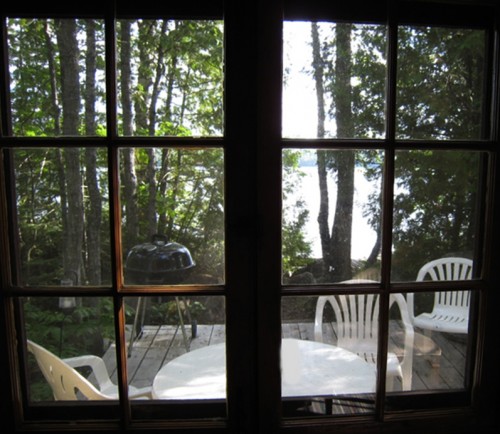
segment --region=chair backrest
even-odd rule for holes
[[[314,329],[315,340],[322,341],[323,339],[322,332],[323,312],[328,302],[332,307],[337,325],[337,345],[357,353],[360,348],[368,348],[372,347],[376,349],[377,345],[379,310],[379,296],[374,294],[351,294],[349,295],[325,296],[318,297],[316,308],[315,326]],[[395,302],[399,309],[402,320],[406,324],[410,323],[405,298],[400,294],[392,294],[390,298],[390,308]]]
[[[416,281],[423,281],[428,280],[437,281],[470,280],[472,276],[473,261],[467,258],[455,257],[447,257],[434,260],[427,263],[419,270]],[[434,309],[445,308],[454,308],[457,314],[468,315],[470,299],[470,291],[435,291]]]
[[[39,345],[29,340],[27,340],[27,349],[33,354],[42,373],[52,389],[55,400],[77,400],[81,399],[96,400],[108,400],[113,398],[103,394],[91,383],[77,371],[51,352]]]

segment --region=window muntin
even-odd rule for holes
[[[106,133],[104,50],[104,21],[91,19],[16,19],[7,19],[12,132],[16,136],[36,137],[50,136],[99,136]]]
[[[223,129],[223,22],[215,20],[119,20],[117,24],[118,86],[118,113],[121,120],[118,126],[120,134],[126,136],[222,136]]]

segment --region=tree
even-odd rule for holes
[[[82,268],[82,250],[84,223],[84,214],[82,188],[82,181],[79,149],[67,147],[63,151],[63,162],[64,167],[61,171],[61,176],[66,177],[60,181],[66,188],[66,215],[63,215],[63,230],[64,236],[63,257],[64,279],[75,284],[80,284]],[[80,110],[80,99],[78,45],[76,33],[76,21],[62,19],[55,22],[56,35],[61,59],[60,65],[61,71],[61,100],[63,120],[62,125],[62,135],[78,135],[80,122],[79,114]]]
[[[346,280],[352,278],[351,257],[351,239],[354,184],[354,155],[351,151],[331,152],[318,150],[317,155],[320,196],[320,208],[318,220],[323,255],[325,279],[336,281]],[[352,100],[352,91],[350,82],[352,74],[351,67],[351,24],[335,26],[335,76],[331,90],[338,137],[354,137],[351,108]],[[318,27],[317,23],[311,23],[313,58],[313,71],[318,99],[318,137],[324,137],[325,126],[324,101],[324,61],[320,45]],[[329,169],[334,170],[337,177],[337,200],[332,228],[330,233],[329,224],[329,205],[327,175]]]

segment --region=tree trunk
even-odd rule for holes
[[[148,193],[147,204],[145,212],[145,219],[147,223],[147,231],[149,238],[157,232],[156,200],[157,189],[156,174],[156,163],[155,150],[152,148],[147,148],[146,152],[148,156],[148,164],[146,170],[146,175],[145,182],[148,187]]]
[[[330,248],[330,255],[332,262],[330,272],[334,281],[346,280],[352,278],[352,263],[351,255],[354,187],[355,154],[352,150],[335,152],[335,163],[337,170],[337,196]],[[351,106],[352,102],[351,69],[352,65],[351,36],[352,24],[337,24],[335,28],[336,44],[335,77],[334,95],[335,117],[337,125],[337,138],[354,138],[354,133]]]
[[[330,267],[330,235],[328,219],[329,219],[329,194],[327,182],[327,171],[325,150],[316,150],[317,160],[317,167],[319,184],[320,200],[320,206],[317,221],[318,221],[323,260],[324,270],[325,275]],[[324,77],[324,70],[319,37],[319,32],[317,23],[311,23],[311,29],[313,56],[313,74],[315,82],[317,102],[317,137],[322,139],[325,135],[325,126]]]
[[[94,148],[86,148],[85,153],[86,181],[89,199],[89,204],[87,216],[87,258],[88,268],[87,277],[90,285],[97,285],[101,284],[101,237],[100,233],[102,216],[102,208],[101,197],[98,180],[97,167],[97,150]]]
[[[139,234],[139,224],[137,200],[137,176],[135,168],[135,154],[133,148],[123,148],[120,153],[122,170],[121,175],[121,181],[123,188],[123,202],[125,218],[122,237],[123,239],[123,247],[125,252],[138,242]],[[131,87],[131,43],[130,38],[131,30],[130,21],[126,20],[121,20],[120,69],[120,78],[123,131],[124,136],[133,136],[132,100],[130,91]]]
[[[150,90],[152,82],[151,79],[152,74],[150,70],[152,61],[149,57],[147,47],[151,44],[148,42],[154,33],[154,26],[147,22],[139,22],[139,36],[138,45],[139,49],[138,53],[139,57],[138,78],[138,89],[137,96],[134,100],[135,114],[135,121],[136,129],[141,135],[145,135],[149,132],[148,123],[147,108],[150,104]]]
[[[149,118],[149,135],[154,137],[156,129],[157,103],[159,97],[160,89],[160,83],[165,71],[164,62],[164,51],[161,34],[162,35],[166,33],[167,27],[167,21],[163,21],[161,29],[160,37],[158,39],[157,57],[156,64],[155,77],[152,88],[148,120]]]
[[[66,178],[67,206],[67,218],[68,224],[64,235],[65,247],[63,254],[64,260],[64,278],[74,284],[81,284],[80,280],[82,268],[82,248],[84,225],[84,217],[80,155],[79,148],[65,148],[63,152]],[[62,132],[65,136],[78,135],[79,123],[80,95],[79,87],[78,44],[76,37],[76,20],[64,20],[56,20],[56,29],[61,61],[61,96],[63,117]]]
[[[355,161],[354,152],[349,151],[336,151],[337,178],[338,180],[337,197],[330,249],[331,268],[329,270],[333,281],[340,281],[352,279],[351,252],[354,190],[354,165]]]
[[[54,135],[58,136],[61,134],[60,115],[61,115],[58,101],[57,92],[57,76],[54,61],[56,57],[54,53],[54,49],[52,41],[49,32],[48,25],[48,21],[46,21],[44,30],[45,43],[47,50],[47,59],[48,67],[50,78],[50,105],[52,114],[54,121]]]
[[[168,200],[167,199],[168,174],[170,165],[169,161],[170,159],[170,151],[167,147],[162,150],[162,155],[161,172],[159,175],[158,196],[164,201]],[[158,232],[166,235],[167,219],[167,211],[164,203],[161,210],[162,211],[158,210],[159,215],[158,220]]]
[[[101,197],[98,180],[97,165],[97,152],[96,148],[85,148],[85,164],[86,184],[89,198],[88,211],[86,214],[87,278],[90,285],[97,285],[101,284],[101,237],[100,233],[102,216],[102,206]],[[90,19],[85,21],[86,27],[87,44],[86,61],[86,82],[84,99],[85,101],[85,126],[86,134],[90,136],[96,135],[96,113],[95,109],[96,93],[96,85],[95,76],[97,55],[96,50],[95,24],[94,20]]]
[[[317,150],[317,157],[320,197],[320,205],[318,220],[324,266],[325,277],[330,281],[346,280],[352,277],[351,257],[352,225],[355,156],[352,151],[333,151]],[[352,99],[351,78],[351,25],[336,25],[335,36],[336,57],[334,71],[333,101],[337,131],[337,137],[346,138],[354,137],[351,106]],[[317,137],[321,138],[325,136],[325,94],[324,81],[325,71],[317,23],[312,23],[311,28],[313,59],[313,72],[316,88],[318,121],[317,130]],[[329,228],[329,195],[327,177],[328,169],[335,169],[337,173],[337,197],[334,219],[331,232]]]

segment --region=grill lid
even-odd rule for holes
[[[134,280],[156,280],[171,274],[176,274],[180,280],[186,274],[177,272],[186,272],[196,266],[189,251],[184,245],[178,243],[169,241],[165,235],[157,234],[152,237],[152,241],[134,246],[128,253],[125,265],[125,269],[129,277],[134,276]]]

